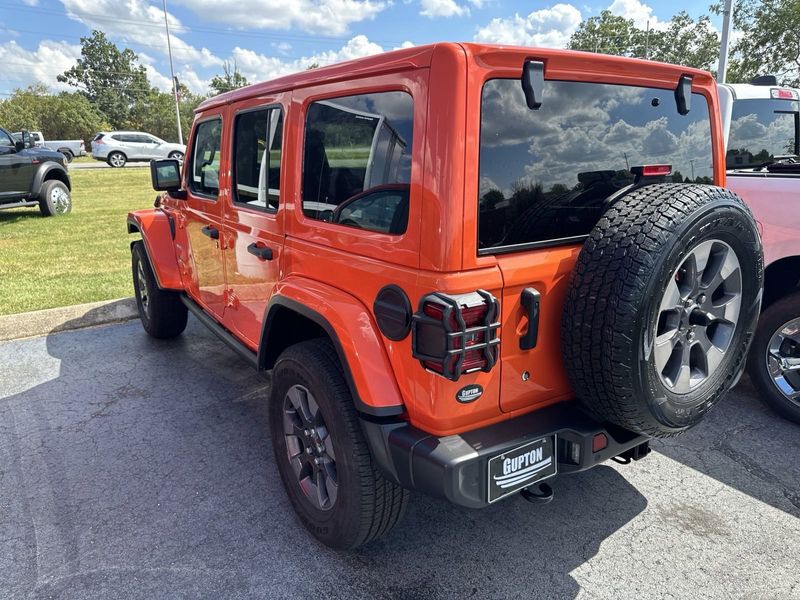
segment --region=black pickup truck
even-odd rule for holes
[[[27,131],[16,137],[0,126],[0,209],[33,206],[39,206],[42,215],[47,216],[62,215],[70,212],[72,207],[71,184],[66,166],[66,160],[61,153],[43,148],[35,147]]]

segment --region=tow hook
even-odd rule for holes
[[[524,488],[520,491],[521,496],[528,502],[536,504],[546,504],[552,501],[554,494],[553,489],[546,483],[540,483]]]
[[[648,455],[651,451],[649,444],[649,440],[639,445],[629,449],[617,456],[612,458],[613,461],[623,465],[628,464],[633,461],[637,461]]]

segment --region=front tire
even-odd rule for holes
[[[145,331],[151,336],[158,339],[169,339],[180,335],[187,326],[188,310],[181,300],[178,293],[159,288],[142,241],[136,241],[132,247],[132,271],[135,295],[139,316]]]
[[[48,180],[43,183],[39,197],[39,205],[41,214],[46,217],[64,215],[70,213],[72,208],[72,201],[69,189],[64,183],[58,180]]]
[[[800,423],[800,292],[796,292],[773,303],[762,313],[750,353],[748,363],[748,372],[761,397],[769,407],[785,418]]]
[[[327,546],[340,549],[351,549],[384,535],[398,523],[408,502],[408,491],[385,479],[377,470],[360,427],[359,419],[335,350],[329,340],[319,339],[296,344],[282,353],[273,369],[270,405],[270,426],[275,459],[285,488],[298,517],[311,534]]]
[[[127,161],[127,157],[123,153],[119,152],[113,152],[108,155],[107,160],[107,164],[114,168],[120,168],[124,167]]]
[[[169,152],[168,158],[173,159],[180,161],[184,160],[184,155],[182,152],[178,151],[174,151],[170,153]]]

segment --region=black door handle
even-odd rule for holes
[[[219,230],[218,230],[212,226],[206,226],[201,229],[201,231],[203,234],[212,239],[219,239]]]
[[[529,322],[527,332],[520,337],[519,343],[520,349],[525,350],[531,349],[536,346],[538,338],[538,333],[540,306],[540,293],[535,289],[530,287],[522,290],[520,301],[523,308],[527,314]]]
[[[271,248],[264,246],[259,246],[255,243],[251,243],[247,248],[247,251],[257,257],[261,260],[273,260],[273,252]]]

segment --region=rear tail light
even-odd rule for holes
[[[412,351],[415,358],[419,359],[424,368],[455,381],[463,374],[476,371],[490,371],[497,362],[499,339],[499,304],[491,294],[482,289],[472,293],[454,296],[441,293],[432,293],[422,298],[419,311],[412,316]]]
[[[631,168],[630,171],[635,175],[642,177],[664,177],[672,174],[672,165],[645,165],[643,166],[636,166]]]
[[[771,96],[773,99],[777,99],[798,100],[798,94],[796,90],[790,89],[771,89]]]
[[[93,144],[97,145],[101,145],[104,144],[102,138],[98,138],[93,141]]]

